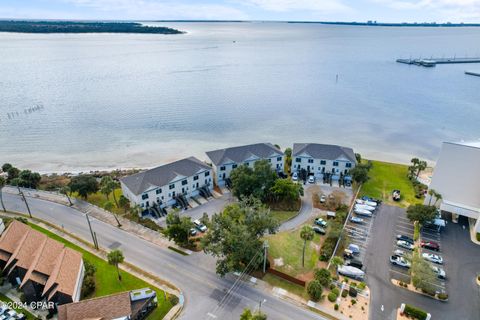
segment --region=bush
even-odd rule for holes
[[[351,287],[349,289],[349,295],[352,297],[356,297],[357,295],[357,290],[355,288]]]
[[[334,302],[335,302],[338,296],[335,293],[331,292],[328,295],[328,300],[333,303]]]
[[[404,283],[401,281],[400,280],[398,284],[400,285],[398,286],[402,286],[402,288]]]
[[[349,285],[352,287],[356,287],[357,285],[357,283],[355,282],[353,282]]]
[[[173,295],[169,295],[168,298],[168,300],[172,305],[173,306],[177,305],[179,302],[179,298],[177,296]]]
[[[341,296],[344,298],[346,298],[348,294],[348,292],[345,288],[344,290],[342,290]]]
[[[336,303],[334,306],[334,310],[338,311],[339,307],[340,306]]]
[[[310,282],[307,287],[307,291],[312,301],[316,301],[320,300],[323,291],[321,283],[317,280],[314,280]]]
[[[412,306],[408,304],[405,305],[404,313],[409,316],[413,317],[415,319],[421,320],[425,320],[427,316],[427,313],[423,310]]]
[[[17,217],[14,219],[25,224],[28,224],[28,219],[23,217]]]
[[[480,241],[480,233],[476,233],[476,240],[479,241]]]
[[[356,304],[358,302],[354,299],[351,299],[351,302],[352,306]]]
[[[95,280],[93,276],[85,276],[82,285],[82,290],[81,292],[82,298],[88,297],[94,293],[96,287]]]
[[[338,296],[340,293],[339,289],[337,288],[335,288],[331,290],[332,293],[336,293],[334,294]]]
[[[431,288],[422,288],[421,291],[426,294],[430,296],[435,296],[436,292],[435,293],[435,289]]]
[[[331,282],[331,274],[329,270],[324,268],[323,268],[315,271],[315,279],[324,287],[329,287],[329,286]]]
[[[96,271],[96,267],[90,261],[86,260],[84,260],[85,276],[91,276],[93,277]]]
[[[331,283],[329,287],[330,290],[334,289],[336,286],[334,283]]]
[[[21,302],[24,303],[26,302],[26,297],[24,293],[22,292],[19,299],[20,299]]]
[[[360,282],[357,287],[359,290],[364,290],[366,287],[366,283],[364,282]]]
[[[439,293],[437,297],[439,298],[437,299],[443,300],[447,300],[448,298],[448,294],[444,293]]]

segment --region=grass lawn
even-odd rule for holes
[[[103,208],[106,202],[108,201],[105,195],[98,191],[97,193],[93,194],[89,194],[87,200],[88,202],[97,206],[101,208]],[[110,194],[109,197],[109,201],[113,203],[113,207],[112,211],[117,214],[124,214],[124,209],[118,208],[117,208],[114,200],[112,194]],[[118,200],[122,194],[122,192],[121,188],[118,188],[114,190],[117,201],[119,201]],[[71,196],[76,198],[83,199],[76,193],[72,193]]]
[[[286,221],[294,217],[298,214],[298,211],[285,211],[275,210],[271,210],[272,215],[277,219],[280,223],[281,224]]]
[[[164,298],[164,291],[151,286],[151,285],[127,272],[121,271],[122,277],[122,281],[118,280],[116,268],[104,260],[81,248],[57,235],[34,224],[29,224],[32,228],[41,232],[53,239],[58,241],[75,250],[82,253],[84,260],[87,260],[96,266],[96,271],[95,275],[96,281],[96,289],[94,295],[91,297],[98,297],[120,292],[149,287],[157,291],[158,306],[148,318],[152,320],[157,319],[162,319],[172,307],[170,302]]]
[[[407,177],[408,171],[408,166],[406,165],[391,163],[376,161],[372,161],[372,167],[369,173],[370,178],[362,187],[359,196],[369,196],[380,199],[387,203],[406,207],[412,204],[423,203],[423,199],[419,199],[415,198],[415,193],[414,188],[411,182]],[[398,189],[401,190],[401,202],[396,202],[392,200],[391,194],[394,189]]]
[[[293,283],[281,278],[269,273],[268,273],[261,279],[264,281],[275,287],[278,287],[286,290],[292,293],[302,297],[306,299],[308,299],[308,293],[307,293],[305,288],[299,285]]]
[[[305,266],[302,268],[302,254],[304,241],[300,237],[300,232],[301,228],[295,230],[282,232],[266,237],[269,244],[269,254],[273,264],[273,259],[283,258],[283,266],[271,266],[280,271],[296,277],[296,276],[310,272],[316,267],[319,260],[319,254],[317,250],[315,250],[312,244],[320,244],[320,236],[316,233],[312,241],[307,241],[307,244],[305,252]]]
[[[29,312],[24,309],[20,308],[12,308],[18,313],[23,313],[26,317],[26,319],[31,320],[33,320],[37,318]],[[13,302],[11,299],[4,295],[5,294],[0,293],[0,300],[7,303],[9,302]],[[10,309],[12,309],[11,307]]]

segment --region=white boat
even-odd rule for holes
[[[369,210],[359,209],[355,208],[354,211],[355,214],[365,216],[371,217],[372,216],[372,212],[368,211]]]
[[[365,205],[356,204],[355,207],[356,209],[360,209],[367,210],[373,212],[376,208],[371,206]]]
[[[337,270],[339,274],[352,278],[357,279],[363,280],[365,273],[361,270],[357,268],[351,266],[343,265],[344,266],[339,266]]]
[[[378,204],[376,202],[359,199],[356,199],[356,204],[363,205],[367,205],[373,207],[377,207]]]

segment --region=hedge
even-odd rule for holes
[[[335,287],[335,288],[332,289],[331,292],[338,296],[340,293],[339,289]]]
[[[331,302],[335,302],[338,296],[335,293],[331,292],[328,295],[328,300]]]
[[[415,319],[421,320],[425,320],[427,317],[427,313],[423,310],[415,307],[408,304],[405,305],[404,313],[409,316],[413,317]]]

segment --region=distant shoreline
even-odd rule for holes
[[[97,33],[118,33],[151,34],[181,34],[186,33],[176,29],[165,27],[159,27],[145,26],[140,23],[134,22],[89,22],[67,21],[40,21],[0,20],[0,32],[32,33],[35,34],[68,33],[74,34]]]

